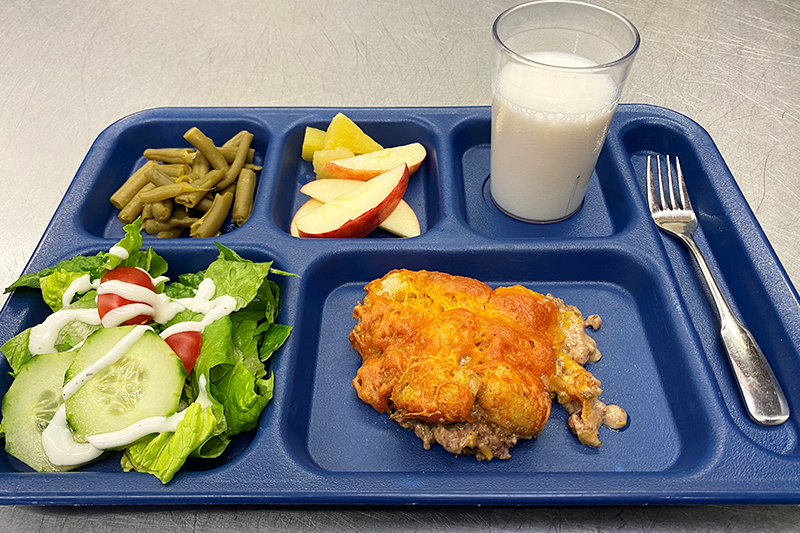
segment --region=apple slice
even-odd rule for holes
[[[389,216],[378,227],[400,237],[414,237],[420,235],[420,225],[414,210],[402,199]],[[363,185],[360,181],[344,179],[326,179],[309,182],[301,188],[300,192],[309,196],[314,199],[324,203],[328,202]]]
[[[404,163],[408,166],[410,177],[418,169],[427,154],[426,149],[419,142],[406,145],[384,149],[348,158],[329,161],[324,168],[326,172],[338,178],[365,181]]]
[[[376,177],[357,188],[336,198],[297,220],[296,224],[299,236],[317,238],[324,237],[335,238],[358,237],[366,236],[384,221],[398,205],[408,185],[408,167],[403,164]]]
[[[297,219],[302,217],[308,214],[312,211],[324,205],[324,202],[313,198],[311,198],[303,204],[296,212],[290,224],[290,234],[296,237],[300,237],[296,224]]]

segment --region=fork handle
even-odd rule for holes
[[[721,324],[721,337],[734,373],[749,416],[756,423],[769,426],[781,424],[788,419],[790,412],[787,400],[769,364],[750,331],[736,318],[720,289],[700,250],[692,238],[681,235],[681,239],[692,252],[706,281],[716,306]]]

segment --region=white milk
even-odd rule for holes
[[[611,77],[602,73],[571,72],[510,62],[503,66],[495,82],[492,112],[491,167],[491,194],[500,208],[513,216],[530,221],[557,221],[572,215],[580,206],[602,146],[619,97],[617,86]],[[589,67],[595,65],[592,61],[572,54],[560,52],[536,52],[526,55],[529,59],[550,65],[569,67]]]

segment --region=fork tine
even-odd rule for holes
[[[647,160],[646,176],[647,188],[648,205],[652,214],[660,210],[658,199],[655,189],[653,172],[652,159],[650,155],[648,155]]]
[[[678,185],[680,189],[680,197],[683,209],[688,210],[692,210],[692,206],[690,201],[683,174],[680,165],[679,159],[676,155],[675,160],[678,181]]]
[[[662,208],[667,209],[669,208],[666,199],[661,168],[660,155],[657,155],[657,164],[659,187],[659,194]]]
[[[678,209],[679,207],[676,201],[675,193],[674,188],[674,181],[673,177],[672,166],[670,162],[670,156],[666,155],[667,178],[669,186],[670,206],[673,209]]]

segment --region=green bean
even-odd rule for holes
[[[207,189],[201,189],[187,182],[183,182],[181,183],[174,183],[167,185],[156,187],[149,191],[139,193],[138,197],[145,203],[150,203],[167,199],[168,198],[174,198],[179,195],[184,193],[191,192],[207,191]]]
[[[206,136],[196,127],[193,127],[184,134],[184,138],[206,157],[211,166],[214,168],[223,170],[227,172],[228,168],[228,164],[218,148],[214,145],[213,141]]]
[[[142,213],[145,203],[139,198],[139,194],[145,192],[145,193],[155,188],[155,186],[151,183],[147,183],[123,208],[118,215],[119,220],[125,224],[129,224],[136,220]]]
[[[145,204],[142,210],[141,219],[143,224],[146,221],[154,218],[153,216],[152,205],[154,204]]]
[[[182,175],[188,174],[192,169],[192,165],[180,164],[162,164],[157,166],[163,173],[173,178],[176,178]]]
[[[146,173],[151,167],[158,164],[149,160],[144,165],[134,172],[126,181],[110,198],[111,203],[118,209],[122,209],[135,197],[145,184],[149,182]]]
[[[234,196],[230,193],[216,195],[213,201],[212,207],[197,221],[190,226],[190,236],[195,237],[205,238],[215,236],[220,233],[220,229],[230,209]]]
[[[150,160],[159,161],[166,163],[177,164],[191,164],[195,154],[194,150],[187,148],[164,148],[160,149],[146,149],[144,152],[144,157]]]
[[[185,230],[185,227],[176,226],[176,227],[166,230],[159,231],[155,236],[160,239],[165,238],[177,238],[181,237]]]
[[[215,169],[210,171],[205,175],[192,182],[192,185],[198,189],[196,192],[189,192],[178,195],[174,198],[176,202],[187,207],[195,207],[203,198],[208,190],[212,188],[223,179],[227,176],[224,171],[219,169]]]
[[[150,168],[146,174],[148,179],[152,183],[157,187],[173,184],[175,183],[175,179],[163,172],[160,165],[156,165]]]
[[[255,165],[251,163],[246,163],[243,168],[246,168],[251,170],[256,173],[260,172],[264,168],[263,167],[259,165]]]
[[[210,169],[210,165],[208,160],[202,152],[197,152],[195,159],[192,164],[191,172],[199,176],[202,176],[208,173]]]
[[[217,189],[223,189],[234,182],[239,176],[239,174],[245,163],[246,156],[253,138],[253,135],[248,132],[245,132],[240,140],[236,157],[234,161],[229,168],[226,174],[226,178],[217,184]]]
[[[248,130],[242,130],[229,139],[224,143],[223,143],[222,147],[237,147],[241,138]]]
[[[242,169],[236,185],[236,193],[233,206],[232,217],[233,221],[239,226],[248,220],[253,208],[256,180],[255,173],[248,169]]]
[[[219,148],[220,153],[222,154],[225,159],[227,163],[232,163],[235,159],[237,154],[238,148],[233,146],[224,146]],[[246,163],[252,163],[254,156],[254,149],[250,148],[247,153]]]
[[[152,214],[153,218],[159,221],[166,221],[171,217],[174,205],[174,201],[171,197],[167,199],[147,204],[151,206]]]
[[[144,223],[144,230],[151,234],[156,234],[162,231],[167,231],[177,227],[186,228],[197,222],[198,218],[189,216],[187,212],[183,210],[178,210],[171,218],[166,221],[158,221],[154,219],[151,219]]]

